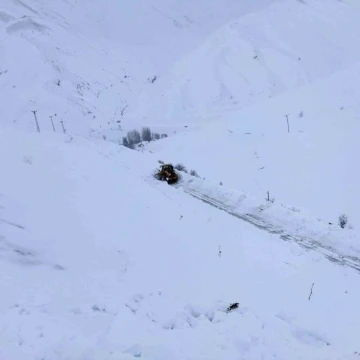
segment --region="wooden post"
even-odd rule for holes
[[[288,113],[286,116],[288,129],[288,133],[290,133],[290,129],[289,124]]]
[[[61,122],[64,134],[66,134],[66,131],[64,126],[63,121],[59,121]]]
[[[53,121],[53,116],[50,116],[51,121],[54,133],[55,131],[56,133]]]
[[[34,115],[36,126],[38,132],[40,133],[40,129],[36,113],[37,113],[36,109],[35,111],[32,111]]]

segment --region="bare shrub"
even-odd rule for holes
[[[129,145],[133,144],[131,145],[137,144],[141,142],[141,137],[139,131],[135,130],[134,130],[127,132],[127,137]]]
[[[149,141],[149,143],[152,139],[152,135],[151,131],[149,127],[143,127],[142,130],[142,140],[145,141]]]
[[[174,168],[179,171],[183,171],[183,172],[187,173],[187,169],[186,168],[183,164],[180,163],[176,165],[175,164]]]
[[[348,222],[348,218],[346,214],[343,214],[339,216],[338,223],[340,227],[344,229],[346,226]]]
[[[134,149],[134,145],[133,143],[129,143],[128,139],[127,137],[123,137],[122,141],[122,145],[130,149]]]
[[[226,312],[228,313],[234,310],[238,309],[239,305],[239,303],[233,303],[227,308]]]

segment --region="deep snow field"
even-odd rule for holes
[[[156,156],[140,153],[102,141],[97,143],[71,136],[46,134],[25,134],[18,130],[1,130],[1,227],[0,256],[2,294],[1,298],[0,359],[130,359],[136,357],[147,359],[357,359],[359,326],[357,315],[360,297],[358,271],[332,263],[316,252],[308,251],[291,242],[284,242],[276,235],[271,235],[191,197],[178,188],[171,187],[154,179],[150,174],[157,166]],[[239,302],[239,308],[226,314],[227,306]]]
[[[357,44],[360,31],[360,8],[355,0],[234,0],[130,1],[1,0],[0,11],[0,360],[234,360],[247,359],[309,360],[360,359],[360,190],[360,172],[358,164],[360,125],[360,48]],[[129,150],[121,142],[129,130],[145,127],[168,136]],[[172,187],[153,178],[162,161],[185,165],[188,173],[179,170],[180,182]],[[349,219],[344,228],[339,227],[339,216],[345,214]],[[235,302],[235,309],[226,311]]]

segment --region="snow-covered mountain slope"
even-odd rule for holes
[[[25,0],[21,1],[3,0],[0,10],[0,95],[6,106],[1,106],[0,115],[3,122],[14,122],[28,129],[36,129],[31,111],[36,110],[42,129],[52,129],[51,115],[58,131],[62,131],[61,120],[68,132],[85,136],[106,134],[109,140],[118,141],[125,134],[121,131],[147,125],[170,133],[185,122],[208,121],[227,111],[246,107],[333,73],[355,63],[359,57],[359,47],[354,45],[359,28],[359,9],[350,2],[333,0],[317,0],[297,1],[289,0],[227,1],[226,6],[220,0],[208,1],[166,1],[162,0],[122,2],[111,0],[105,2],[85,1],[70,2],[63,1]]]
[[[355,0],[231,0],[226,2],[215,0],[84,1],[2,0],[0,11],[0,359],[13,360],[112,360],[141,358],[145,360],[332,359],[358,359],[360,325],[357,318],[359,297],[359,172],[355,154],[359,154],[359,48],[357,42],[360,9]],[[134,151],[116,144],[128,130],[146,125],[171,137],[151,142]],[[183,164],[199,173],[199,179],[184,173],[178,185],[170,187],[153,179],[159,160]],[[350,219],[344,230],[337,226],[338,216],[344,212]],[[240,303],[236,310],[226,313],[231,303]]]
[[[103,1],[84,1],[70,2],[59,0],[53,2],[29,0],[19,1],[3,0],[0,7],[0,75],[1,98],[8,106],[1,106],[1,122],[15,122],[26,128],[34,128],[31,110],[37,110],[42,129],[52,128],[49,116],[54,116],[55,124],[60,127],[61,118],[69,132],[88,136],[90,130],[98,132],[105,128],[114,131],[116,139],[122,139],[118,132],[120,126],[134,126],[134,119],[130,124],[123,120],[137,107],[138,96],[143,92],[156,92],[160,100],[162,92],[153,85],[171,69],[174,63],[186,53],[196,48],[211,33],[230,20],[270,4],[276,0],[247,1],[228,1],[225,7],[221,1],[174,1],[154,0],[150,2],[136,1],[128,2],[111,0]],[[141,117],[137,121],[143,124],[147,122]]]
[[[360,109],[359,100],[360,63],[346,70],[292,92],[270,99],[259,106],[254,106],[230,115],[219,116],[217,121],[200,130],[151,143],[147,148],[166,161],[179,162],[191,169],[195,169],[201,176],[218,184],[222,182],[224,186],[239,190],[258,199],[257,204],[261,203],[267,196],[267,191],[279,206],[282,203],[288,207],[300,208],[314,218],[319,217],[336,224],[341,213],[347,214],[354,230],[358,231],[360,224],[359,210],[360,198],[360,171],[355,159],[360,150],[358,138],[360,133]],[[286,115],[289,121],[289,134]]]
[[[166,96],[157,102],[157,94],[145,94],[143,105],[138,114],[145,112],[169,121],[183,122],[206,121],[210,118],[216,118],[223,113],[246,107],[325,77],[359,62],[360,48],[356,45],[360,13],[358,8],[347,3],[334,0],[326,1],[310,0],[308,1],[287,1],[275,4],[255,13],[249,14],[231,22],[213,34],[195,51],[178,61],[170,78]]]
[[[352,269],[333,264],[317,253],[306,251],[295,243],[282,241],[276,234],[271,235],[191,197],[178,189],[152,179],[151,173],[158,165],[155,155],[133,151],[103,141],[95,143],[76,137],[47,133],[29,135],[16,130],[2,128],[0,132],[0,165],[2,172],[0,179],[0,285],[2,290],[0,300],[0,358],[10,360],[55,359],[131,359],[140,357],[145,360],[178,359],[358,359],[358,336],[360,329],[356,316],[360,299],[358,284],[359,273]],[[239,303],[239,308],[227,313],[226,309],[232,303]]]

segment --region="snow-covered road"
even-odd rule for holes
[[[173,185],[175,187],[182,188],[184,192],[208,204],[226,212],[230,215],[247,222],[262,230],[272,234],[277,234],[283,241],[294,241],[302,247],[319,253],[323,255],[330,261],[340,265],[350,267],[360,272],[360,258],[355,256],[346,255],[337,249],[314,238],[297,234],[291,231],[291,229],[272,223],[264,218],[259,214],[238,211],[236,207],[227,205],[219,198],[210,196],[204,191],[200,189],[195,190],[183,183]]]

